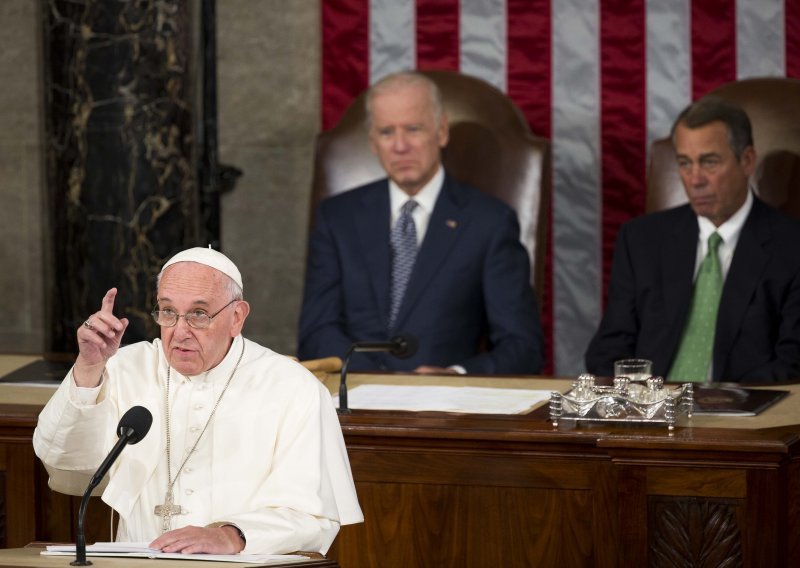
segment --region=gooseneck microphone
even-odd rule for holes
[[[148,433],[153,421],[152,415],[149,410],[141,406],[133,406],[122,417],[117,428],[118,441],[92,477],[84,494],[81,501],[78,514],[76,541],[76,559],[70,565],[75,566],[87,566],[93,563],[86,559],[86,548],[84,528],[84,522],[85,512],[92,492],[106,474],[126,445],[138,443]]]
[[[416,353],[418,346],[418,341],[416,337],[410,334],[404,333],[399,333],[388,341],[378,342],[372,342],[368,341],[360,342],[356,342],[351,345],[346,354],[341,369],[339,393],[339,407],[337,411],[340,413],[349,413],[347,394],[346,378],[348,365],[351,357],[354,352],[388,352],[393,356],[401,359],[411,357]]]

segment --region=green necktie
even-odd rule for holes
[[[716,231],[708,237],[708,251],[702,263],[695,283],[689,315],[673,365],[669,373],[670,380],[680,382],[704,382],[707,378],[712,355],[717,315],[723,284],[722,275],[717,250],[723,239]]]

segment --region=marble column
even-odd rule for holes
[[[75,328],[91,313],[98,309],[104,293],[113,286],[119,289],[115,310],[118,317],[127,317],[132,321],[124,339],[128,343],[156,336],[157,328],[148,315],[155,304],[155,278],[163,261],[177,251],[205,240],[198,186],[197,112],[199,95],[194,87],[203,60],[195,46],[197,3],[184,0],[41,0],[44,31],[44,86],[45,90],[47,197],[51,273],[49,277],[50,351],[75,352]]]

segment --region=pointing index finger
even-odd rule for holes
[[[117,293],[117,288],[112,288],[107,291],[102,301],[101,308],[101,312],[107,313],[113,315],[113,311],[115,300]]]

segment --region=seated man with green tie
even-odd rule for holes
[[[707,97],[687,107],[675,121],[671,133],[680,176],[690,204],[636,218],[623,225],[617,238],[606,310],[586,353],[586,369],[593,374],[612,375],[614,361],[635,356],[653,360],[653,374],[678,382],[770,382],[800,377],[800,223],[762,202],[749,188],[749,178],[756,168],[756,157],[749,118],[740,107],[718,98]]]

